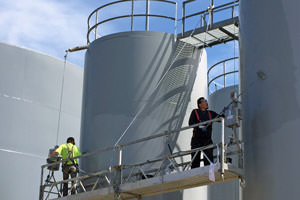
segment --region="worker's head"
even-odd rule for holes
[[[200,97],[197,101],[198,107],[199,109],[204,110],[208,109],[208,105],[207,101],[204,97]]]
[[[71,144],[75,145],[75,139],[72,137],[68,137],[67,139],[67,143],[73,143]]]

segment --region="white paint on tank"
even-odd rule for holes
[[[300,95],[300,37],[299,14],[300,0],[279,0],[275,1],[269,0],[264,1],[256,0],[240,1],[240,51],[241,73],[241,90],[246,92],[242,95],[243,115],[243,135],[245,143],[245,174],[246,186],[244,190],[244,200],[261,199],[270,200],[293,199],[299,199],[300,191],[298,188],[300,175],[298,172],[300,163],[299,157],[299,153]],[[263,81],[256,73],[260,71],[267,77]]]

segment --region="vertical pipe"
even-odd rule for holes
[[[131,31],[133,31],[133,22],[134,8],[134,0],[132,0],[132,4],[131,13]]]
[[[95,24],[96,25],[95,30],[95,41],[97,38],[97,30],[98,16],[98,11],[96,11]]]
[[[149,15],[148,17],[149,13],[149,10],[150,0],[146,0],[146,15],[145,30],[148,31],[149,29]]]

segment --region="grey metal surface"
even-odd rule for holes
[[[208,187],[208,195],[207,200],[215,200],[219,199],[228,200],[239,200],[240,191],[239,190],[239,182],[240,181],[236,180],[234,181],[221,183],[210,185]],[[230,94],[232,92],[238,92],[238,86],[231,86],[229,87],[223,88],[215,92],[211,95],[208,97],[209,103],[209,109],[211,109],[219,113],[223,110],[224,107],[228,105],[231,101]],[[219,123],[214,123],[213,128],[213,143],[217,143],[221,141],[221,134],[220,136],[221,128],[221,124]],[[225,128],[225,143],[229,143],[229,137],[233,134],[232,129],[228,128]],[[233,162],[232,163],[236,166],[238,166],[238,156],[234,155],[236,156],[231,156]]]
[[[181,43],[175,43],[173,35],[162,33],[140,31],[115,34],[103,37],[91,43],[86,55],[84,86],[83,112],[81,138],[81,149],[88,152],[114,145],[132,122],[132,124],[120,142],[124,143],[148,136],[156,133],[181,127],[182,122],[193,86],[201,52]],[[123,150],[123,161],[132,163],[144,161],[169,152],[167,142],[173,147],[177,138],[162,139],[145,144],[139,144]],[[117,151],[114,155],[108,154],[93,158],[82,162],[83,169],[87,171],[93,171],[106,168],[117,164]],[[176,58],[176,62],[172,61]]]
[[[37,199],[39,194],[40,166],[45,163],[49,148],[54,146],[56,141],[62,79],[64,62],[58,59],[30,50],[3,43],[0,43],[0,104],[1,108],[0,119],[1,124],[0,129],[1,138],[0,147],[0,152],[2,163],[2,167],[0,173],[1,178],[0,185],[1,199],[11,200],[20,199]],[[68,63],[66,66],[60,128],[60,132],[58,140],[59,143],[64,143],[67,136],[73,135],[79,142],[82,82],[83,75],[82,68]]]
[[[244,200],[262,199],[267,200],[298,199],[300,195],[299,184],[300,174],[298,173],[300,164],[299,153],[300,96],[300,61],[299,12],[300,1],[296,0],[285,1],[283,0],[274,1],[270,0],[265,1],[255,0],[250,1],[241,1],[240,8],[240,43],[240,55],[242,80],[241,84],[243,107],[243,134],[245,141],[245,174],[246,186],[244,190]],[[256,74],[262,71],[265,75],[265,81]]]

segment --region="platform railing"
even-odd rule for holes
[[[232,61],[234,62],[238,61],[239,57],[235,57],[227,59],[226,59],[219,62],[210,67],[207,72],[207,83],[209,94],[211,94],[216,91],[218,90],[218,85],[220,89],[221,88],[224,88],[228,86],[226,83],[226,77],[229,75],[234,74],[234,75],[239,73],[239,70],[235,70],[235,68],[238,68],[238,66],[236,67],[231,71],[226,70],[227,65],[228,67],[227,63]],[[220,66],[221,65],[222,67],[222,71],[219,75],[212,76],[211,74],[212,70]],[[215,80],[222,78],[223,78],[223,84],[216,83]],[[214,90],[211,90],[211,85],[214,84]],[[212,78],[209,77],[213,76],[212,77]],[[217,70],[220,71],[221,71],[221,70]],[[239,84],[234,84],[237,85]]]
[[[190,169],[193,158],[189,161],[180,163],[176,162],[176,158],[181,158],[178,160],[184,160],[182,157],[189,156],[193,153],[197,154],[201,152],[205,155],[204,150],[212,148],[217,150],[217,156],[216,154],[217,161],[220,165],[220,170],[221,174],[224,174],[224,164],[226,161],[225,156],[242,152],[224,152],[228,145],[225,145],[224,132],[225,134],[224,125],[224,118],[217,118],[212,120],[185,127],[179,129],[158,134],[133,141],[128,143],[102,149],[87,153],[84,154],[75,158],[79,159],[100,154],[104,152],[119,150],[118,164],[108,169],[92,173],[84,173],[80,176],[71,179],[58,181],[54,180],[50,182],[49,181],[44,183],[44,175],[47,168],[61,163],[68,160],[61,160],[53,163],[47,164],[41,166],[40,200],[49,199],[53,195],[57,195],[58,198],[63,196],[60,189],[64,183],[77,182],[71,187],[80,188],[80,192],[92,191],[99,188],[109,187],[109,186],[113,187],[115,192],[118,193],[118,189],[121,184],[147,178],[151,177],[160,176],[167,173],[167,171],[184,171]],[[221,133],[222,137],[221,142],[217,144],[213,144],[195,149],[184,151],[174,153],[140,163],[135,163],[127,165],[122,164],[122,156],[124,148],[131,145],[144,142],[158,138],[165,137],[176,134],[183,134],[185,130],[191,129],[198,126],[204,126],[214,122],[221,122],[222,126]],[[158,167],[151,168],[149,166],[147,170],[142,168],[153,164],[156,163]],[[92,180],[89,184],[83,184],[83,181],[87,181]]]
[[[87,23],[88,23],[87,41],[88,45],[91,41],[90,40],[90,36],[93,31],[94,33],[93,41],[94,39],[95,41],[98,37],[99,26],[107,22],[119,19],[126,18],[130,18],[130,30],[133,31],[134,29],[134,19],[137,17],[145,17],[145,31],[149,31],[149,18],[151,17],[162,18],[167,19],[173,21],[174,25],[174,35],[176,35],[177,17],[177,2],[175,2],[167,0],[118,0],[120,1],[116,1],[103,5],[96,9],[89,15]],[[123,15],[110,18],[103,20],[99,20],[99,15],[98,17],[99,12],[101,12],[103,8],[111,6],[116,4],[125,3],[123,2],[127,2],[131,3],[130,13],[126,14],[128,15]],[[161,15],[153,14],[150,13],[150,3],[153,2],[157,2],[167,4],[174,6],[174,16]],[[135,11],[134,6],[136,1],[141,1],[145,2],[145,13],[135,13]],[[92,19],[96,21],[92,22]]]
[[[186,15],[186,5],[187,5],[197,0],[186,0],[188,1],[183,1],[182,6],[182,35],[186,30],[186,20],[193,17],[198,16],[200,16],[200,24],[199,28],[202,27],[207,26],[208,23],[211,25],[216,22],[214,20],[214,15],[220,12],[227,10],[231,10],[231,14],[228,18],[228,19],[236,17],[233,15],[238,8],[239,4],[239,0],[235,0],[231,2],[220,5],[215,7],[214,4],[214,0],[210,0],[210,5],[207,9],[188,15]],[[209,20],[209,22],[207,19],[208,16]]]

